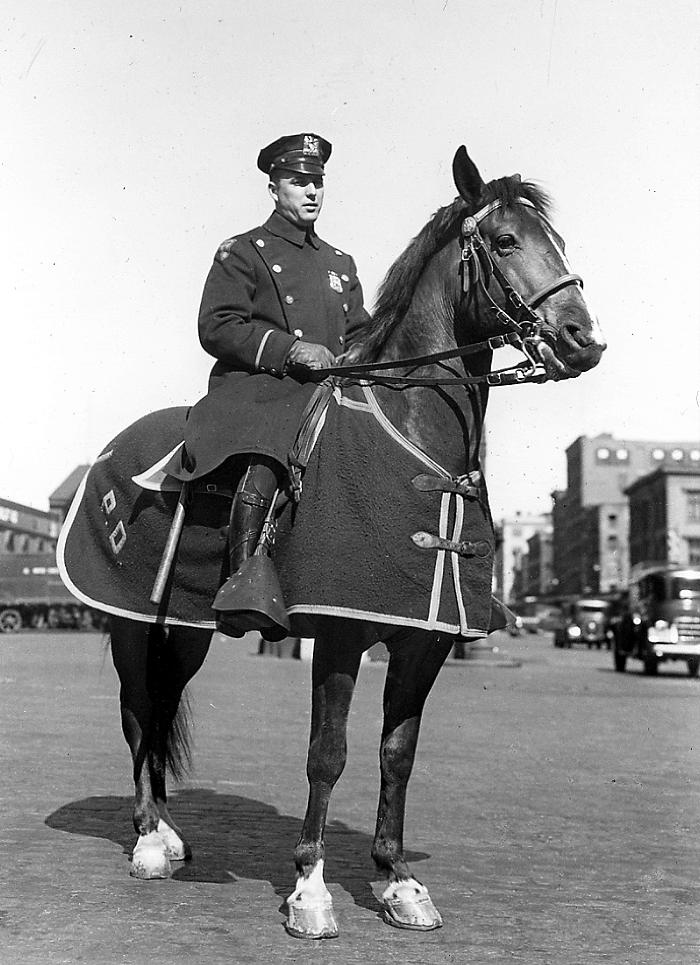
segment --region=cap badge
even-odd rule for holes
[[[330,287],[334,292],[342,293],[343,291],[342,283],[340,278],[336,272],[332,270],[328,270],[329,281]]]
[[[309,156],[320,157],[320,148],[319,139],[312,135],[304,135],[303,144],[303,154]]]

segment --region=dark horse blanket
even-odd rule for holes
[[[326,412],[324,430],[311,455],[303,481],[303,494],[299,505],[288,504],[280,518],[274,556],[294,635],[314,636],[314,617],[330,614],[384,624],[416,627],[470,637],[484,636],[490,629],[493,532],[484,488],[477,499],[448,491],[420,491],[411,480],[425,473],[449,484],[450,475],[398,433],[380,411],[370,389],[357,387],[343,393],[337,388]],[[61,535],[58,554],[62,577],[76,597],[103,611],[136,619],[211,628],[215,626],[211,603],[225,576],[226,538],[230,502],[211,485],[211,493],[197,493],[189,506],[176,560],[162,605],[155,607],[149,599],[178,498],[179,482],[158,471],[181,443],[187,410],[183,407],[153,412],[118,435],[95,461],[78,492]],[[471,542],[466,554],[435,546],[436,539]]]

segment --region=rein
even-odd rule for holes
[[[581,277],[574,274],[564,274],[539,290],[528,302],[515,290],[491,256],[479,231],[479,223],[504,204],[500,199],[486,205],[474,214],[464,218],[461,228],[462,291],[466,295],[474,286],[478,286],[498,319],[508,331],[479,342],[422,356],[380,362],[340,365],[318,370],[323,377],[360,378],[366,377],[375,384],[409,386],[472,385],[483,383],[493,386],[546,381],[546,374],[539,348],[546,339],[554,341],[557,332],[537,315],[536,309],[551,295],[571,285],[584,286]],[[374,375],[384,369],[412,368],[509,346],[515,347],[525,355],[527,361],[481,375],[443,378],[406,376]],[[509,311],[499,308],[488,290],[491,278],[495,279],[506,299]],[[534,204],[521,196],[516,202],[536,209]]]

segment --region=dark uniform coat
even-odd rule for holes
[[[296,339],[325,345],[334,356],[343,354],[370,318],[364,308],[362,291],[353,257],[323,242],[312,230],[298,228],[275,211],[264,225],[229,239],[220,246],[205,285],[199,316],[199,335],[203,348],[217,359],[210,376],[208,394],[194,406],[188,417],[182,465],[167,470],[185,480],[208,474],[229,456],[246,453],[265,454],[286,465],[288,452],[294,440],[303,411],[315,387],[311,382],[303,384],[283,371],[287,354]]]

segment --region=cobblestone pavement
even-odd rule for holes
[[[342,936],[331,942],[302,942],[287,937],[278,908],[293,886],[292,852],[306,800],[305,757],[309,712],[309,666],[305,662],[256,656],[254,641],[234,642],[215,637],[210,656],[192,688],[196,724],[195,771],[172,795],[173,813],[187,831],[196,855],[167,881],[141,882],[130,878],[128,856],[135,840],[131,824],[130,759],[120,733],[116,676],[102,639],[98,635],[47,633],[0,637],[0,725],[2,737],[0,908],[0,961],[5,965],[56,965],[60,963],[339,963],[434,965],[525,963],[529,965],[695,965],[700,959],[700,799],[699,764],[700,682],[664,666],[656,679],[633,672],[615,674],[607,651],[554,650],[547,635],[495,640],[508,654],[483,650],[478,660],[448,662],[429,700],[410,793],[405,836],[415,874],[428,885],[446,925],[439,931],[419,935],[390,928],[380,920],[369,855],[377,793],[377,747],[384,665],[370,662],[362,671],[349,727],[350,760],[331,803],[327,873]]]

